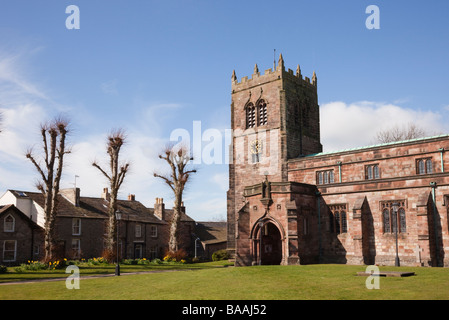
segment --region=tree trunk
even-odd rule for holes
[[[182,196],[182,190],[176,190],[175,201],[173,211],[173,215],[170,227],[169,250],[172,252],[176,252],[179,248],[178,243],[179,245],[179,229],[182,212],[181,210]]]

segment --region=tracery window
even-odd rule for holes
[[[320,185],[325,184],[329,184],[334,183],[334,170],[327,170],[325,171],[321,171],[317,172],[317,184]]]
[[[367,165],[365,168],[365,177],[367,180],[378,179],[380,178],[380,173],[378,164],[374,164],[372,165]]]
[[[329,205],[330,212],[329,219],[329,231],[331,232],[335,232],[336,234],[347,233],[347,221],[346,204],[336,204],[334,205]]]
[[[416,162],[417,173],[420,174],[428,174],[433,172],[432,158],[427,158],[423,159],[417,159]]]
[[[397,228],[398,233],[406,233],[406,221],[405,200],[399,201],[386,201],[381,203],[383,224],[383,233],[395,233]],[[399,206],[397,212],[394,212],[393,207],[393,202],[397,202]]]

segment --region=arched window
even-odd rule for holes
[[[266,125],[268,121],[267,120],[267,106],[264,100],[260,100],[258,104],[259,118],[258,125]]]
[[[338,211],[334,213],[335,219],[335,229],[337,234],[340,234],[340,225],[341,227],[340,220],[340,215]]]
[[[397,228],[399,233],[406,233],[406,213],[404,207],[399,207],[397,213],[395,213],[392,206],[388,205],[382,210],[384,233],[395,233]]]
[[[399,221],[399,225],[400,227],[399,232],[406,232],[406,221],[405,212],[404,208],[400,208],[398,209]]]
[[[7,215],[4,219],[4,232],[14,232],[15,230],[15,220],[13,216],[11,215]]]
[[[319,185],[323,184],[323,172],[318,172],[317,175],[317,180]]]
[[[340,216],[341,214],[341,233],[346,233],[347,231],[347,220],[345,211],[341,211]]]
[[[427,159],[426,162],[426,173],[432,173],[433,169],[432,171],[432,163],[431,159]]]
[[[246,128],[254,128],[256,124],[256,115],[255,110],[256,112],[254,105],[251,103],[246,106]]]
[[[389,233],[391,232],[390,215],[390,210],[386,208],[383,211],[383,219],[384,233]]]

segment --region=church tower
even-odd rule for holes
[[[287,182],[287,163],[288,159],[321,152],[322,148],[320,140],[319,108],[317,94],[317,78],[314,71],[312,80],[307,77],[303,78],[298,64],[295,74],[291,69],[285,70],[284,61],[281,53],[277,65],[261,74],[256,63],[251,79],[243,77],[239,83],[234,70],[232,74],[232,79],[231,125],[233,133],[230,156],[228,201],[227,206],[228,236],[228,249],[231,254],[235,253],[235,240],[238,235],[236,228],[238,213],[245,204],[244,190],[245,186],[257,184],[267,179],[271,182]]]

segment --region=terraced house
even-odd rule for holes
[[[109,193],[107,188],[103,189],[101,197],[81,197],[79,188],[60,190],[58,210],[56,221],[56,230],[58,249],[58,256],[70,258],[86,258],[102,256],[104,248],[103,241],[107,219],[109,199]],[[43,242],[43,235],[44,217],[43,213],[44,199],[41,193],[13,190],[7,190],[0,200],[0,264],[12,265],[31,260],[39,260],[44,256]],[[168,227],[173,214],[173,209],[166,209],[162,198],[157,198],[154,208],[148,208],[135,199],[135,195],[129,195],[127,200],[118,200],[118,209],[121,213],[122,218],[119,222],[119,245],[120,257],[124,259],[149,258],[161,258],[168,246]],[[195,226],[195,221],[185,214],[185,208],[181,219],[180,238],[181,247],[189,253],[193,251],[192,242],[192,236]]]
[[[311,79],[302,75],[298,64],[296,71],[285,69],[282,54],[277,65],[261,74],[256,64],[252,78],[243,77],[239,83],[234,70],[232,77],[231,125],[234,132],[229,170],[228,213],[228,249],[235,257],[236,265],[328,263],[440,266],[449,266],[449,136],[445,135],[370,146],[334,152],[322,152],[317,85],[318,81],[315,71]]]

